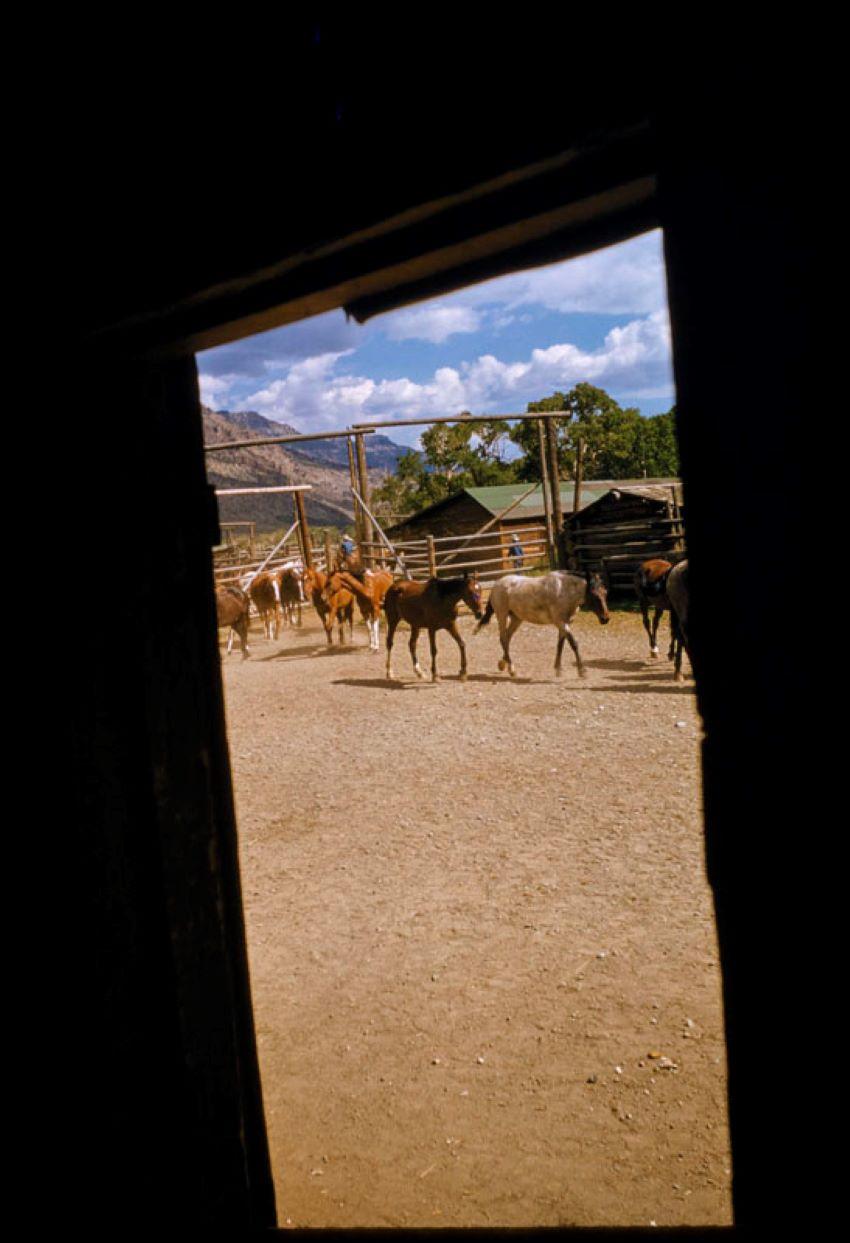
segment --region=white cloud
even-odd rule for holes
[[[200,372],[199,377],[200,396],[203,404],[214,409],[220,409],[224,407],[235,377],[231,375],[216,376]]]
[[[338,363],[352,351],[323,354],[293,365],[285,375],[240,401],[241,408],[256,410],[271,418],[295,424],[302,430],[324,430],[370,419],[427,417],[456,413],[466,409],[479,413],[522,412],[528,402],[585,381],[605,388],[615,396],[634,399],[639,395],[674,398],[670,362],[670,333],[666,310],[660,310],[611,330],[598,350],[584,350],[569,341],[533,351],[526,361],[506,362],[488,353],[455,367],[439,367],[426,383],[404,378],[379,381],[357,374],[337,374]]]
[[[661,233],[654,231],[618,245],[600,250],[571,260],[498,278],[461,291],[443,299],[441,305],[447,310],[471,310],[489,307],[497,325],[504,321],[508,313],[522,307],[537,306],[560,313],[598,313],[620,315],[647,315],[666,307],[666,292]],[[390,318],[388,314],[386,320],[388,332]]]
[[[386,318],[384,325],[387,336],[393,340],[417,339],[439,344],[452,335],[479,331],[481,324],[481,316],[469,306],[448,306],[443,303],[430,303],[425,305],[395,312]]]

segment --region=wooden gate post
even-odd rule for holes
[[[427,544],[427,550],[429,570],[429,577],[433,578],[437,578],[437,568],[436,553],[434,537],[430,534],[426,536]]]
[[[363,518],[362,509],[355,496],[358,489],[358,482],[355,461],[354,447],[352,437],[348,436],[347,441],[348,459],[354,512],[355,530],[355,540],[359,546],[363,539]]]
[[[558,458],[557,431],[553,419],[545,419],[549,464],[553,522],[557,564],[560,569],[565,568],[565,562],[563,540],[563,512],[560,496],[560,474]]]
[[[583,460],[584,442],[583,438],[579,436],[577,443],[572,518],[574,524],[581,505],[581,501],[583,477]],[[564,541],[567,560],[567,568],[577,570],[581,569],[581,559],[574,549],[574,540],[571,526],[564,527]]]
[[[359,487],[359,493],[365,506],[370,506],[371,502],[370,498],[365,449],[365,441],[362,432],[355,436]],[[374,533],[368,514],[364,511],[362,515],[362,541],[369,544],[374,540]],[[374,561],[371,547],[365,552],[361,545],[361,555],[367,565],[372,566]]]
[[[311,534],[307,520],[303,497],[300,492],[294,492],[293,497],[299,528],[299,536],[302,552],[302,559],[306,568],[312,568],[313,564]]]
[[[332,562],[332,556],[331,541],[329,532],[325,529],[324,536],[324,546],[326,566],[325,567],[325,574],[330,575],[333,567]]]
[[[545,420],[537,419],[540,462],[541,484],[544,506],[545,518],[547,553],[550,569],[555,569],[557,565],[557,557],[553,531],[552,505],[547,464],[547,450],[545,424]]]

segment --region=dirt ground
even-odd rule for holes
[[[703,868],[698,757],[700,730],[691,680],[678,687],[666,659],[652,663],[638,614],[616,613],[607,628],[583,613],[574,627],[589,671],[582,683],[566,647],[563,679],[553,677],[555,630],[523,625],[512,643],[517,679],[499,673],[496,625],[473,638],[474,619],[463,615],[471,679],[459,683],[457,649],[447,634],[438,637],[443,682],[414,681],[404,627],[394,663],[398,684],[384,682],[384,652],[369,655],[365,625],[357,623],[353,647],[328,651],[314,614],[305,614],[305,625],[273,643],[254,630],[252,659],[243,662],[237,652],[223,660],[255,1014],[280,1224],[298,1227],[628,1225],[730,1224],[731,1214],[720,981],[710,895]]]

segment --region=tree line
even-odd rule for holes
[[[372,492],[376,516],[387,518],[410,514],[467,488],[540,480],[540,467],[537,422],[527,421],[510,426],[505,420],[493,420],[471,424],[435,424],[421,435],[422,451],[409,451],[400,458],[395,472]],[[679,461],[675,430],[675,410],[644,418],[636,407],[622,408],[606,391],[582,382],[566,393],[558,392],[526,406],[529,414],[558,410],[569,412],[555,420],[560,474],[563,480],[573,479],[579,439],[583,442],[583,474],[585,479],[614,479],[679,476]],[[508,460],[508,445],[518,446],[522,453]]]

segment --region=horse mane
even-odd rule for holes
[[[458,577],[453,578],[443,579],[436,578],[431,580],[435,587],[436,592],[439,596],[443,597],[454,594],[463,590],[467,582],[466,578]]]

